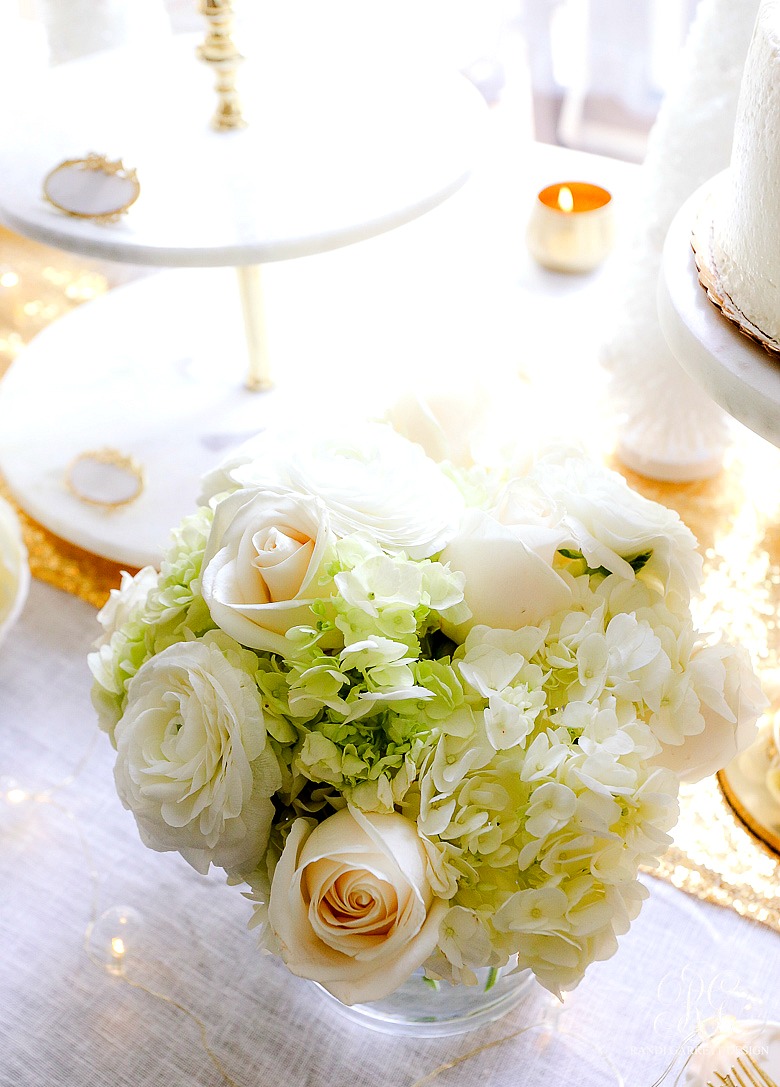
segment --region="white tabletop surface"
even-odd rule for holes
[[[723,1012],[742,1018],[779,1019],[780,936],[727,910],[706,905],[648,876],[649,900],[613,960],[595,965],[561,1009],[537,989],[503,1021],[469,1036],[420,1041],[383,1037],[343,1021],[309,984],[289,975],[276,961],[259,955],[247,926],[251,907],[218,876],[200,877],[177,856],[155,854],[140,843],[132,816],[122,809],[113,788],[111,745],[96,729],[85,657],[97,631],[93,608],[37,582],[20,620],[0,649],[0,774],[39,799],[0,808],[0,1084],[4,1087],[261,1087],[277,1083],[298,1087],[412,1087],[435,1072],[434,1087],[611,1087],[651,1087],[701,1020]],[[377,388],[402,387],[410,372],[422,386],[447,384],[477,372],[503,393],[520,372],[520,398],[509,401],[514,427],[577,437],[585,414],[589,433],[604,407],[598,398],[597,352],[606,312],[603,276],[560,276],[534,266],[524,248],[523,235],[532,196],[542,185],[575,176],[605,184],[619,197],[631,186],[632,167],[520,141],[512,125],[498,129],[491,157],[453,200],[406,228],[356,247],[273,268],[280,276],[267,286],[279,301],[276,333],[291,364],[330,368],[334,397],[358,379],[361,357]],[[145,917],[131,986],[94,966],[83,949],[88,922],[116,905],[132,906]],[[308,301],[307,322],[293,320],[303,290]],[[217,1072],[202,1038],[230,1077]],[[300,351],[319,338],[318,355]],[[371,287],[395,284],[392,296]]]
[[[740,422],[776,445],[780,445],[780,355],[771,354],[746,336],[711,303],[699,281],[690,241],[692,225],[703,198],[710,188],[708,183],[687,201],[675,217],[667,235],[659,287],[659,314],[665,337],[682,368],[699,383],[716,402]]]
[[[342,55],[338,41],[288,30],[291,36],[247,61],[241,71],[241,95],[250,124],[242,130],[216,133],[209,124],[216,107],[214,76],[194,55],[199,36],[174,37],[147,56],[128,49],[97,54],[58,67],[29,87],[19,80],[17,104],[0,117],[0,215],[12,229],[61,248],[124,262],[160,266],[209,266],[253,264],[321,252],[397,227],[441,202],[465,181],[477,154],[487,106],[475,88],[459,73],[386,60],[384,54]],[[45,202],[41,191],[45,176],[62,161],[82,158],[94,150],[137,170],[142,192],[128,213],[112,226],[66,216]]]

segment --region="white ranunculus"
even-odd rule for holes
[[[282,487],[320,498],[330,512],[333,531],[339,536],[362,531],[368,533],[377,544],[391,551],[403,551],[414,560],[429,557],[441,549],[453,533],[463,508],[463,499],[456,487],[420,447],[406,440],[387,425],[367,423],[347,426],[331,425],[324,434],[281,432],[274,437],[267,433],[240,448],[203,482],[205,500],[228,487]]]
[[[561,532],[535,526],[507,526],[482,510],[469,510],[464,516],[458,532],[442,552],[441,561],[465,575],[464,599],[472,614],[470,619],[454,627],[443,625],[446,635],[461,643],[474,626],[483,625],[497,629],[516,630],[524,626],[536,624],[568,605],[571,599],[571,589],[552,567],[554,554],[561,541]]]
[[[435,898],[426,874],[426,853],[414,823],[399,814],[368,814],[355,809],[343,809],[312,828],[310,820],[298,819],[293,825],[273,877],[268,916],[284,962],[294,974],[317,981],[345,1005],[381,999],[395,990],[429,957],[437,943],[439,927],[448,903]]]
[[[23,540],[18,518],[9,503],[0,498],[0,641],[4,637],[21,612],[27,597],[30,581],[27,553]]]
[[[527,479],[514,480],[506,489],[499,517],[505,523],[524,522],[532,515],[552,527],[559,527],[568,537],[567,545],[580,549],[591,568],[604,567],[613,573],[633,579],[634,573],[628,561],[652,551],[645,574],[657,577],[666,589],[678,593],[686,602],[698,586],[702,561],[696,550],[696,539],[675,512],[638,494],[618,474],[581,457],[565,457],[559,461],[552,457],[538,462]]]
[[[286,454],[286,448],[274,429],[266,429],[243,442],[230,452],[211,470],[202,477],[198,504],[208,506],[215,497],[240,489],[245,485],[238,482],[238,476],[251,479],[251,485],[261,487],[278,485],[281,481],[281,471],[280,462]]]
[[[406,393],[393,403],[387,414],[388,421],[399,434],[421,446],[429,457],[437,462],[447,461],[453,464],[466,467],[474,464],[474,444],[487,419],[490,405],[490,395],[480,382],[467,380],[457,384],[439,385],[426,394],[418,389]]]
[[[127,622],[136,608],[145,602],[151,589],[157,585],[158,574],[153,566],[145,566],[134,577],[122,570],[120,589],[111,589],[108,599],[96,617],[104,632],[103,636],[96,642],[96,647],[108,643],[112,634]]]
[[[268,743],[261,701],[249,664],[254,657],[220,633],[208,633],[202,640],[175,644],[148,660],[129,684],[127,705],[115,731],[117,751],[115,782],[121,801],[134,814],[143,843],[158,851],[178,850],[197,871],[207,873],[210,863],[235,872],[248,872],[263,858],[274,810],[270,797],[282,783],[277,760]]]
[[[694,783],[720,770],[754,741],[757,735],[757,721],[768,704],[744,647],[725,645],[704,646],[692,657],[689,666],[693,688],[700,701],[700,712],[704,720],[704,728],[695,734],[682,737],[680,744],[664,743],[662,752],[653,761],[677,773],[682,781]]]
[[[288,648],[284,635],[292,626],[314,623],[310,603],[326,593],[320,582],[327,550],[333,539],[328,510],[316,497],[269,489],[247,488],[235,492],[217,503],[203,561],[201,580],[203,597],[216,624],[242,644],[258,650],[286,653]]]

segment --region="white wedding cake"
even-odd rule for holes
[[[780,342],[780,105],[780,0],[762,0],[747,59],[739,100],[730,168],[712,222],[712,252],[721,289],[740,312],[768,338]]]

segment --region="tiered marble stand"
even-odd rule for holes
[[[775,445],[780,446],[780,356],[772,355],[742,333],[736,325],[727,320],[709,300],[699,281],[691,246],[691,230],[697,211],[710,188],[710,182],[690,198],[677,214],[668,232],[664,249],[658,299],[660,324],[670,348],[680,364],[731,416]],[[719,776],[726,797],[750,830],[776,852],[780,854],[780,805],[765,786],[765,774],[768,764],[765,741],[759,741],[764,750],[754,750],[733,761]],[[775,705],[770,712],[780,713],[780,706]]]
[[[35,239],[92,257],[160,268],[236,268],[238,286],[213,272],[163,273],[118,289],[52,326],[24,351],[0,386],[0,467],[21,506],[52,531],[103,556],[133,565],[157,561],[168,530],[193,505],[198,477],[224,450],[259,429],[281,409],[282,392],[249,392],[270,383],[272,365],[265,343],[261,265],[340,247],[400,226],[440,204],[466,181],[477,152],[487,107],[475,88],[456,73],[390,64],[379,56],[336,59],[320,41],[285,43],[242,69],[241,92],[249,127],[219,134],[207,126],[214,109],[211,74],[194,58],[198,38],[187,36],[142,59],[129,50],[100,54],[54,69],[41,86],[20,89],[20,101],[0,121],[0,216],[8,226]],[[42,200],[43,177],[60,161],[93,151],[137,168],[142,194],[127,216],[111,226],[64,216]],[[62,484],[72,458],[105,444],[135,457],[146,468],[146,490],[132,505],[109,511],[79,501]],[[312,398],[317,397],[316,360],[311,360]]]

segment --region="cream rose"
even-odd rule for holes
[[[656,763],[675,772],[683,782],[694,783],[717,772],[748,747],[757,738],[757,720],[769,704],[751,665],[747,651],[742,646],[718,645],[701,648],[691,659],[689,668],[694,689],[700,701],[700,712],[704,721],[704,728],[695,734],[685,736],[679,744],[665,743],[661,754],[654,759]]]
[[[337,420],[322,434],[295,432],[265,433],[234,452],[230,458],[204,480],[203,498],[214,496],[215,488],[240,487],[281,487],[318,497],[330,511],[332,529],[339,537],[364,530],[377,544],[391,551],[403,551],[414,559],[429,557],[441,549],[454,532],[464,504],[459,491],[420,447],[408,441],[387,425],[372,423],[340,425]]]
[[[115,731],[117,753],[114,781],[123,804],[134,814],[143,843],[158,851],[177,850],[198,872],[207,873],[210,863],[238,873],[250,871],[264,855],[274,810],[271,797],[281,784],[280,769],[268,742],[260,699],[249,664],[253,656],[220,633],[209,633],[200,641],[174,644],[143,664],[129,685],[127,705]]]
[[[291,627],[315,621],[308,605],[327,591],[319,584],[327,549],[333,538],[328,510],[316,497],[271,489],[247,488],[233,493],[217,504],[204,556],[201,581],[203,597],[216,624],[242,644],[255,649],[283,653],[289,648],[284,636]]]
[[[0,498],[0,641],[4,637],[21,612],[27,597],[30,581],[30,575],[26,549],[24,545],[18,519],[10,504]]]
[[[285,963],[294,974],[317,981],[345,1005],[380,999],[394,991],[427,959],[437,945],[439,926],[448,904],[434,896],[426,874],[426,854],[414,823],[399,814],[368,814],[355,809],[343,809],[312,828],[310,820],[298,819],[293,825],[272,880],[268,917]]]
[[[482,510],[468,510],[458,532],[441,554],[441,561],[465,575],[464,599],[472,614],[470,619],[456,626],[443,624],[444,633],[460,643],[474,626],[483,625],[496,629],[516,630],[523,626],[536,624],[567,605],[571,599],[571,589],[552,567],[554,554],[562,539],[561,532],[534,525],[506,526]]]

